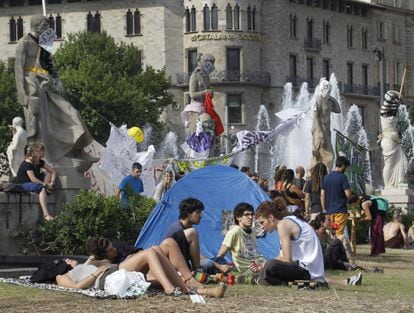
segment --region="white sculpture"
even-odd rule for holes
[[[12,120],[12,124],[11,126],[13,134],[12,142],[7,149],[7,155],[11,172],[13,176],[16,176],[19,166],[23,162],[25,158],[24,149],[27,144],[27,134],[26,130],[22,128],[23,123],[23,119],[20,117],[16,117]]]
[[[402,148],[397,128],[398,119],[397,115],[398,111],[398,107],[401,103],[400,95],[399,92],[390,90],[386,92],[384,96],[384,101],[381,107],[381,122],[382,132],[380,136],[382,152],[383,152],[384,166],[383,170],[384,188],[397,188],[400,183],[404,182],[404,177],[408,166],[408,162],[405,154]]]

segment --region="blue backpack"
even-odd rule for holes
[[[377,206],[379,213],[383,213],[385,216],[385,214],[388,210],[389,206],[389,203],[387,199],[377,196],[370,196],[371,201],[372,200],[374,200],[377,202]]]

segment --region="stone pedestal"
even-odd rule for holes
[[[56,190],[54,194],[56,201],[56,207],[57,211],[61,210],[66,202],[71,202],[81,189],[91,189],[91,183],[90,178],[85,178],[84,175],[79,172],[77,168],[73,167],[61,166],[54,166],[58,176],[56,186]]]
[[[387,187],[381,191],[381,196],[389,201],[390,205],[401,208],[403,213],[407,213],[407,211],[414,210],[414,190],[408,188],[407,184],[401,184],[398,188],[392,187]]]

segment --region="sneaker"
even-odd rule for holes
[[[360,272],[356,274],[347,279],[347,285],[352,286],[361,285],[362,281],[362,273]]]

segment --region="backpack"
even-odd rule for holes
[[[389,205],[389,201],[384,198],[377,196],[370,196],[371,201],[372,200],[375,200],[377,204],[377,209],[378,207],[379,214],[381,214],[386,215],[384,214],[388,211]]]

